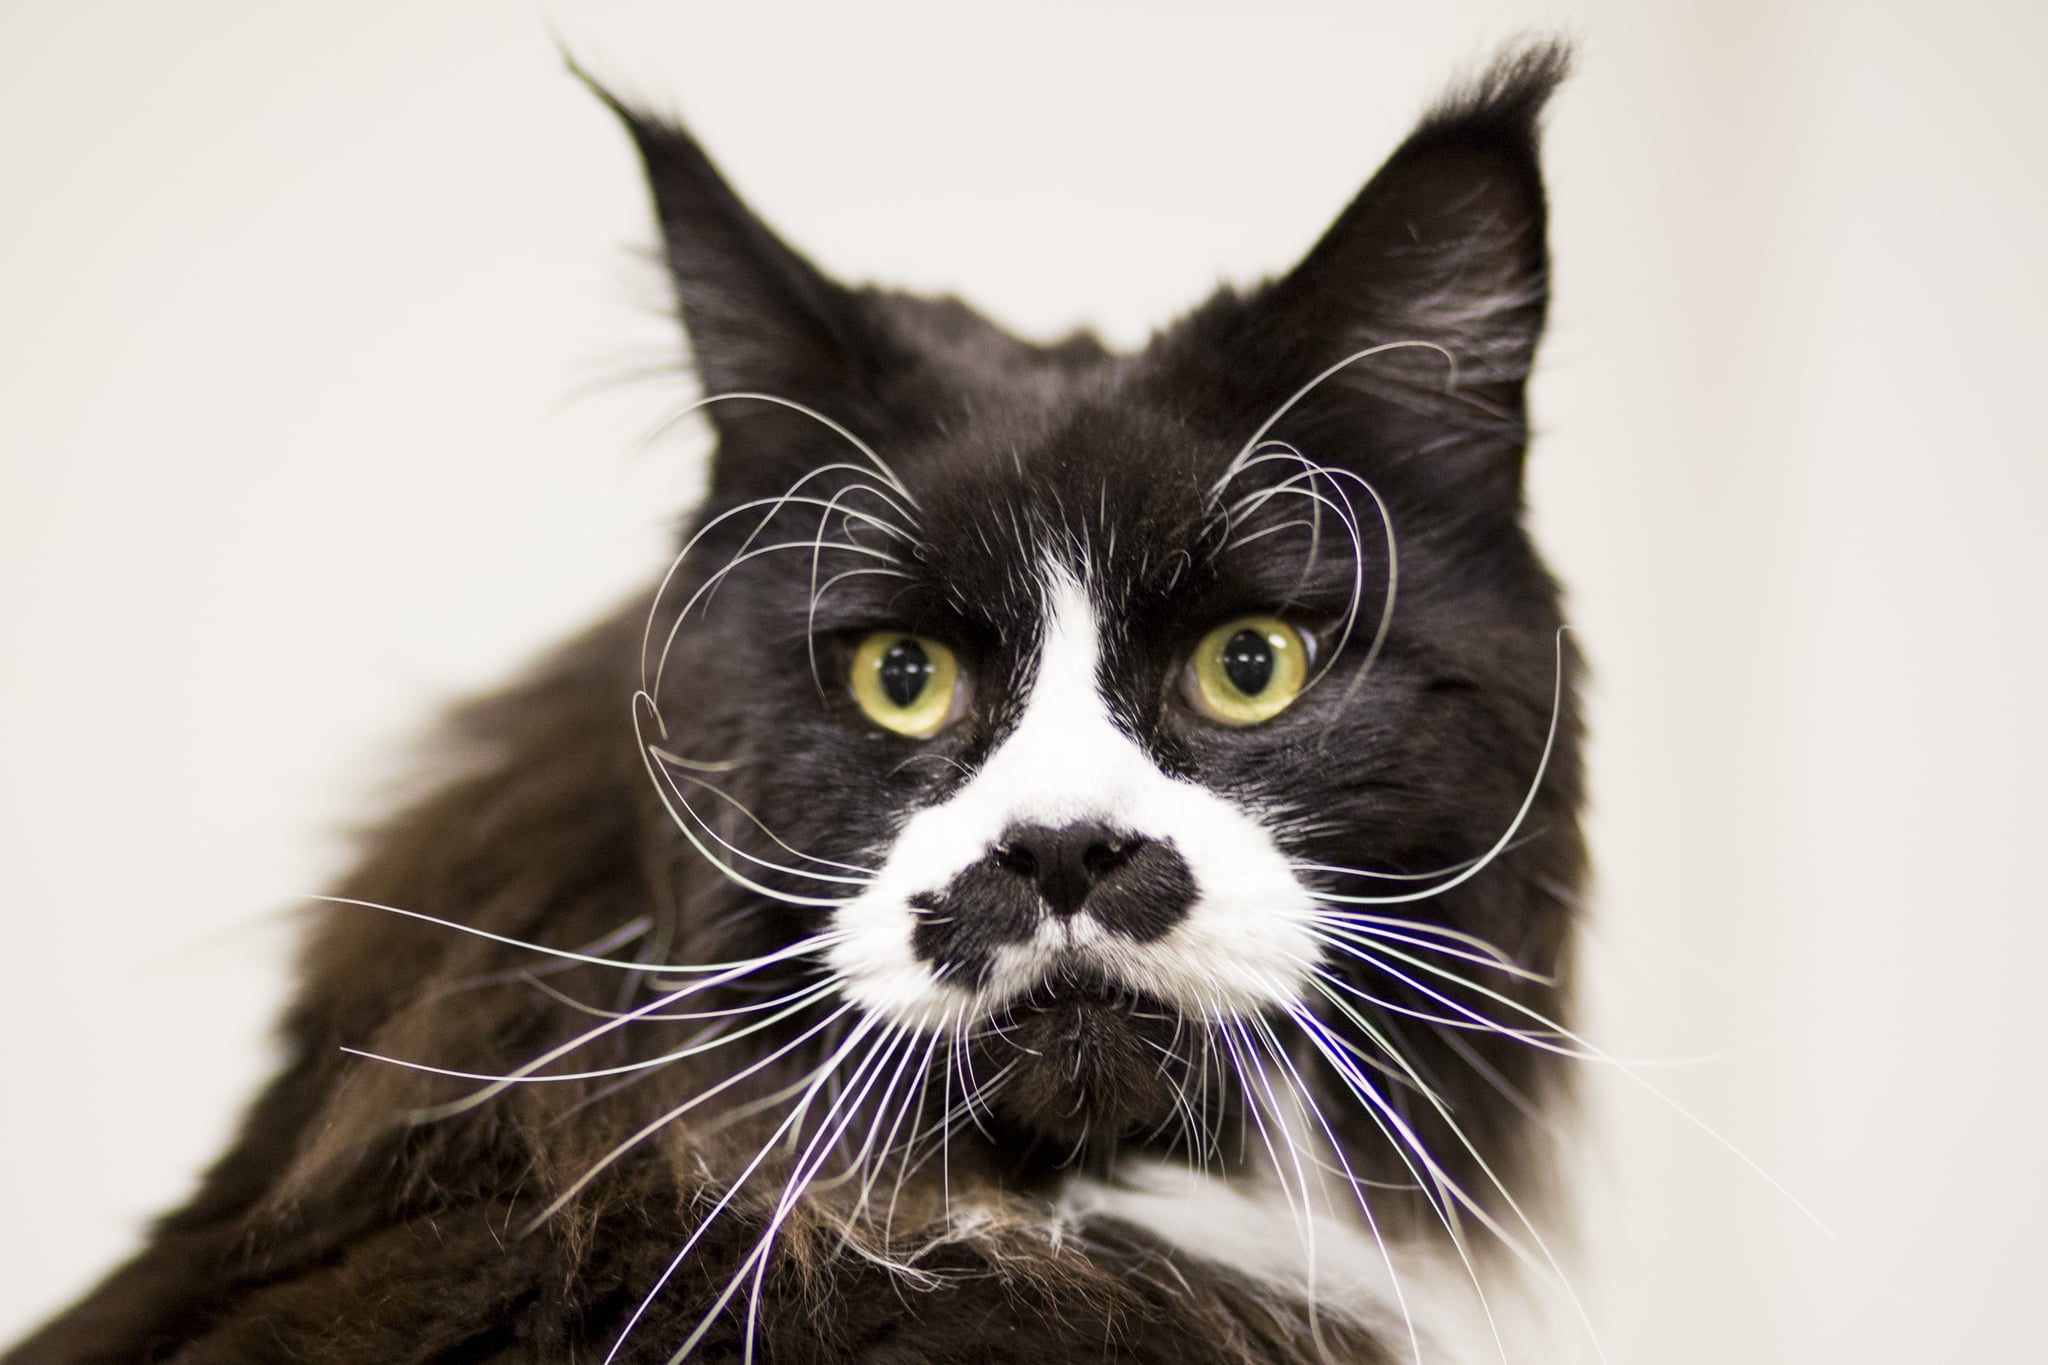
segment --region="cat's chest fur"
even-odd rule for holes
[[[1522,527],[1523,392],[1547,305],[1547,263],[1535,127],[1563,57],[1546,47],[1512,54],[1429,116],[1292,272],[1209,300],[1126,356],[1081,335],[1047,347],[1016,340],[958,303],[837,285],[741,205],[688,134],[615,105],[643,158],[717,449],[709,494],[652,590],[453,722],[442,784],[376,830],[307,952],[284,1068],[203,1190],[138,1257],[9,1360],[866,1360],[1273,1362],[1475,1359],[1504,1316],[1490,1280],[1512,1253],[1539,1262],[1545,1113],[1559,1104],[1574,898],[1583,874],[1575,668],[1553,584]]]
[[[1278,1178],[1227,1181],[1170,1163],[1145,1160],[1132,1163],[1110,1180],[1081,1176],[1066,1188],[1058,1202],[1058,1216],[1074,1224],[1105,1216],[1142,1226],[1186,1257],[1219,1265],[1282,1298],[1312,1301],[1336,1319],[1371,1324],[1390,1343],[1397,1359],[1406,1351],[1442,1365],[1475,1365],[1498,1357],[1506,1342],[1526,1350],[1549,1330],[1533,1300],[1495,1283],[1490,1296],[1476,1291],[1471,1270],[1446,1248],[1427,1241],[1377,1239],[1330,1203],[1306,1217]]]

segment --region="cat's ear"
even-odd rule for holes
[[[1351,362],[1326,380],[1302,407],[1343,420],[1345,403],[1373,407],[1377,424],[1483,451],[1495,474],[1518,485],[1525,424],[1523,393],[1545,316],[1549,288],[1545,201],[1537,153],[1538,115],[1567,68],[1568,53],[1560,43],[1513,51],[1438,106],[1381,168],[1296,268],[1250,302],[1249,332],[1261,354],[1255,368],[1287,392],[1358,352],[1381,349]]]
[[[678,124],[636,112],[585,76],[586,84],[619,116],[641,155],[661,234],[661,246],[703,394],[766,393],[851,420],[875,389],[876,380],[893,363],[894,349],[863,312],[856,294],[832,280],[779,238],[734,192],[693,137]],[[734,435],[789,428],[790,413],[753,400],[712,403],[706,414],[730,445]],[[719,464],[730,464],[733,452],[726,449]]]

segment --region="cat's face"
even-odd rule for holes
[[[1533,123],[1563,60],[1540,46],[1511,56],[1418,128],[1294,270],[1249,292],[1223,292],[1128,356],[1079,336],[1047,347],[1016,340],[957,303],[840,287],[787,248],[739,202],[686,134],[633,116],[717,445],[709,496],[648,607],[633,686],[634,612],[601,623],[513,688],[458,713],[447,742],[464,766],[380,832],[306,951],[306,986],[285,1024],[291,1059],[197,1199],[126,1269],[18,1358],[265,1357],[691,1357],[788,1359],[1420,1358],[1395,1244],[1434,1229],[1480,1289],[1472,1228],[1519,1247],[1533,1134],[1562,1055],[1571,907],[1583,870],[1572,662],[1553,585],[1522,530],[1523,389],[1545,310],[1547,262]],[[1159,1161],[1191,1166],[1192,1201],[1151,1185]],[[1272,1244],[1283,1219],[1299,1226],[1301,1259]],[[1327,1214],[1371,1233],[1317,1241]],[[1409,1351],[1377,1317],[1398,1309]]]
[[[1520,527],[1521,391],[1543,313],[1542,203],[1530,127],[1550,74],[1527,70],[1425,125],[1290,276],[1246,295],[1223,294],[1133,356],[1111,356],[1083,337],[1042,349],[1013,340],[962,307],[834,286],[760,228],[681,133],[638,122],[683,308],[721,439],[712,497],[657,604],[648,644],[650,766],[679,825],[724,877],[725,915],[763,947],[810,941],[828,1001],[958,1072],[953,1087],[1026,1138],[1205,1146],[1232,1111],[1253,1117],[1279,1092],[1348,1164],[1427,1185],[1425,1143],[1499,1159],[1519,1092],[1546,1088],[1543,1054],[1525,1044],[1561,1014],[1568,900],[1580,874],[1575,727],[1555,593]]]

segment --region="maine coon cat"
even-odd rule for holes
[[[1480,1300],[1432,1313],[1430,1275],[1481,1282],[1510,1251],[1537,1259],[1545,1113],[1560,1100],[1572,905],[1584,872],[1572,659],[1554,587],[1521,525],[1526,382],[1546,307],[1546,245],[1535,127],[1564,55],[1538,46],[1510,55],[1428,115],[1292,272],[1250,290],[1224,290],[1127,356],[1080,334],[1047,346],[1018,341],[962,305],[829,281],[746,210],[683,130],[614,105],[642,154],[716,446],[711,489],[656,586],[448,724],[437,788],[381,825],[306,946],[284,1066],[228,1152],[136,1258],[6,1357],[13,1362],[1069,1361],[1409,1361],[1485,1333]]]

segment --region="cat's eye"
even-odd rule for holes
[[[850,680],[854,697],[864,713],[882,727],[908,737],[921,738],[935,734],[957,715],[963,679],[954,653],[946,646],[927,637],[900,632],[878,632],[864,638],[854,652]]]
[[[1246,616],[1223,623],[1202,636],[1181,675],[1182,692],[1193,709],[1214,720],[1234,726],[1248,726],[1268,720],[1290,706],[1303,689],[1310,661],[1309,642],[1292,625],[1272,616]]]

